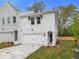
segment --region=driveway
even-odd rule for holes
[[[0,59],[23,59],[31,54],[41,47],[41,45],[31,45],[27,44],[29,45],[21,45],[8,48],[2,49],[0,49]]]

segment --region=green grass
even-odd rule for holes
[[[59,45],[55,47],[42,47],[34,53],[29,56],[26,58],[24,59],[72,59],[73,55],[73,50],[75,47],[75,42],[73,41],[60,41],[60,45]]]

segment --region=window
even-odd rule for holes
[[[41,14],[40,16],[42,18],[43,18]]]
[[[6,18],[8,19],[8,25],[10,22],[10,17]]]
[[[1,29],[4,30],[4,28]]]
[[[45,38],[45,34],[44,32],[44,36]]]
[[[31,25],[34,25],[35,24],[34,19],[35,18],[31,18]]]
[[[13,23],[16,23],[16,16],[13,16]]]
[[[29,21],[30,19],[30,17],[28,16]]]
[[[40,17],[37,17],[37,24],[40,24],[41,22]]]
[[[33,30],[34,29],[30,30],[33,31]]]
[[[4,18],[2,18],[2,24],[4,24]]]

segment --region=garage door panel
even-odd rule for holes
[[[23,39],[23,43],[28,44],[43,44],[44,39],[43,41],[43,35],[24,35]]]
[[[13,38],[13,34],[11,33],[0,33],[0,42],[11,41]]]

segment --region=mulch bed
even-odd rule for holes
[[[12,42],[3,42],[1,43],[0,44],[0,49],[6,48],[14,46],[14,43]]]

